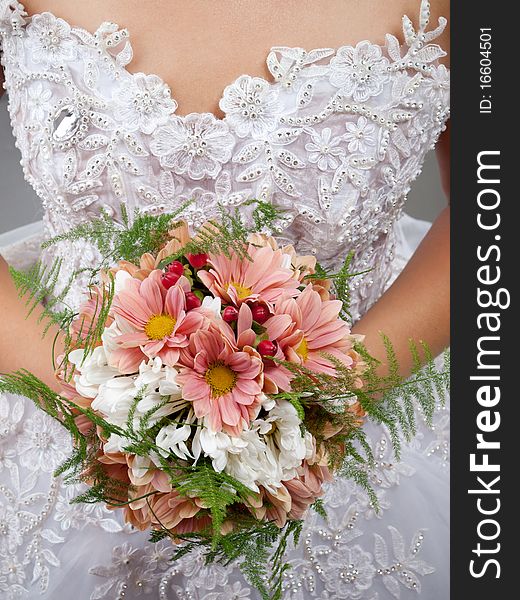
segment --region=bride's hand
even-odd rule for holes
[[[41,310],[38,306],[28,318],[24,299],[20,299],[4,259],[0,256],[0,373],[8,373],[23,368],[28,370],[38,377],[53,389],[58,391],[59,387],[55,379],[52,358],[53,344],[56,336],[55,354],[59,354],[62,349],[61,339],[58,328],[54,326],[50,328],[46,335],[42,339],[42,334],[45,327],[45,323],[39,323],[38,319],[41,314]]]

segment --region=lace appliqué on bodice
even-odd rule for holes
[[[266,58],[272,81],[243,74],[224,90],[219,106],[226,116],[220,120],[210,113],[175,114],[177,104],[163,80],[158,75],[128,72],[133,53],[128,31],[112,23],[103,23],[94,34],[73,26],[47,12],[27,18],[19,2],[0,0],[0,34],[10,113],[26,177],[43,201],[47,236],[60,234],[106,209],[118,220],[121,204],[153,213],[176,209],[187,200],[194,200],[183,215],[194,228],[216,213],[218,204],[235,207],[252,197],[269,201],[284,211],[275,234],[295,245],[299,253],[314,253],[326,267],[337,265],[339,258],[354,250],[353,270],[371,272],[354,280],[353,313],[356,319],[379,297],[390,275],[393,250],[392,226],[399,216],[411,183],[419,173],[425,156],[442,131],[449,112],[449,71],[437,60],[446,54],[433,42],[442,32],[447,21],[441,18],[437,28],[428,32],[429,4],[422,1],[418,30],[407,17],[403,18],[404,45],[388,33],[384,48],[366,41],[334,50],[273,47]],[[51,255],[60,254],[69,270],[94,264],[98,254],[87,244],[63,245]]]

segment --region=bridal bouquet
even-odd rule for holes
[[[63,390],[57,395],[26,371],[7,376],[1,386],[30,397],[72,432],[76,452],[59,471],[68,482],[85,482],[87,489],[76,502],[105,502],[109,507],[123,511],[125,520],[140,530],[150,530],[153,541],[168,537],[177,545],[176,558],[201,545],[206,548],[207,561],[237,561],[264,598],[280,598],[284,550],[292,537],[297,542],[303,518],[310,508],[322,513],[323,485],[335,476],[352,477],[371,493],[367,474],[372,458],[363,433],[363,424],[368,418],[389,426],[398,452],[398,428],[410,437],[414,430],[413,403],[417,399],[430,416],[434,405],[434,389],[446,386],[446,372],[421,372],[418,348],[412,348],[418,366],[411,380],[400,381],[388,343],[391,375],[381,380],[375,373],[376,361],[363,349],[361,336],[352,335],[348,323],[349,256],[338,274],[326,273],[312,256],[299,256],[292,246],[279,246],[274,238],[260,232],[270,227],[274,215],[260,202],[253,211],[253,227],[246,227],[239,215],[222,212],[221,220],[208,222],[192,238],[186,224],[174,215],[136,215],[118,227],[106,215],[60,238],[87,238],[97,243],[103,260],[92,273],[79,314],[63,306],[66,289],[50,300],[49,288],[59,280],[59,265],[27,274],[12,272],[21,291],[36,301],[46,296],[48,315],[65,331],[65,353],[58,360],[56,372]]]

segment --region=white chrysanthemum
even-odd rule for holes
[[[109,365],[111,362],[111,356],[114,351],[118,348],[117,342],[117,338],[122,334],[118,327],[116,321],[114,321],[110,326],[105,328],[101,336],[101,340]]]
[[[93,399],[91,407],[101,413],[109,423],[122,427],[126,426],[130,410],[134,410],[133,419],[133,426],[138,429],[141,425],[140,420],[147,414],[147,423],[150,428],[162,418],[178,411],[186,406],[182,396],[182,391],[176,380],[178,372],[175,368],[163,365],[159,357],[141,363],[139,370],[135,375],[121,376],[118,370],[108,365],[110,353],[117,347],[115,341],[120,332],[114,323],[102,333],[103,345],[98,346],[87,358],[83,349],[72,351],[69,358],[76,368],[75,387],[80,395]],[[171,451],[182,459],[192,458],[185,443],[191,435],[191,426],[178,427],[171,425],[161,429],[157,436],[157,445],[165,450],[165,457]],[[106,453],[124,452],[129,440],[112,434],[103,446]],[[137,462],[134,471],[138,474],[140,466]],[[155,463],[160,464],[157,456]]]
[[[115,377],[109,380],[99,387],[98,394],[91,404],[93,409],[100,412],[109,423],[119,426],[124,426],[127,420],[128,414],[135,401],[138,391],[135,386],[135,381],[134,377],[128,376],[123,377]]]
[[[207,296],[203,298],[203,299],[201,308],[209,312],[214,313],[215,317],[220,318],[221,316],[221,299],[218,297]]]
[[[165,457],[167,457],[172,453],[184,460],[186,460],[193,457],[185,443],[190,437],[192,433],[192,427],[189,425],[170,424],[161,428],[156,437],[156,446],[162,450],[161,454]]]
[[[124,452],[125,447],[129,446],[129,440],[123,437],[116,434],[111,434],[108,439],[103,445],[104,452],[108,454],[120,452]]]
[[[157,407],[156,411],[150,416],[148,422],[150,426],[163,417],[178,411],[185,404],[182,398],[182,391],[176,380],[178,372],[175,368],[163,365],[159,358],[141,362],[138,375],[120,376],[118,370],[109,366],[104,345],[98,347],[86,358],[83,350],[76,350],[70,353],[70,360],[76,366],[75,386],[79,394],[88,398],[93,398],[92,408],[102,413],[108,422],[120,426],[125,426],[129,412],[135,403],[136,399],[140,398],[135,408],[134,426],[138,427],[140,419],[147,413]],[[103,336],[110,346],[110,336],[107,336],[108,327]]]
[[[232,437],[223,432],[216,432],[205,427],[199,428],[195,434],[192,445],[193,456],[198,459],[201,453],[211,458],[214,469],[218,472],[224,471],[228,461],[228,454],[239,454],[247,448],[248,442],[244,437]]]
[[[182,397],[181,387],[177,384],[176,379],[178,372],[175,368],[163,365],[160,358],[157,357],[146,362],[142,362],[139,368],[139,374],[134,383],[139,390],[145,388],[145,394],[142,401],[155,395],[159,400],[159,397],[169,396],[171,401],[178,400]]]
[[[85,357],[85,351],[81,349],[74,350],[69,353],[69,360],[75,367],[77,374],[74,379],[76,389],[81,396],[88,398],[96,398],[100,386],[119,374],[115,368],[109,366],[105,350],[103,346],[97,346],[91,354]]]
[[[112,355],[116,350],[120,348],[117,341],[123,333],[130,333],[133,331],[130,327],[123,332],[120,327],[114,320],[110,326],[105,328],[101,336],[102,347],[104,349],[108,365],[116,367],[118,362],[112,360]],[[115,285],[116,291],[118,285],[116,276],[116,281]],[[125,323],[123,320],[122,322],[123,326]]]
[[[264,394],[262,394],[260,398],[260,408],[266,411],[271,411],[276,405],[276,401],[272,398]]]
[[[278,453],[273,453],[271,448],[265,442],[265,438],[259,435],[259,432],[255,430],[249,430],[243,433],[242,439],[247,442],[246,448],[241,453],[228,453],[225,472],[246,485],[254,491],[259,491],[259,485],[271,490],[280,487],[281,480],[288,479],[292,477],[284,477],[284,473],[278,460]],[[299,460],[296,466],[302,463]]]
[[[119,294],[123,290],[124,290],[126,286],[128,281],[133,279],[131,275],[126,271],[121,269],[116,272],[114,279],[114,293],[115,295]]]
[[[141,419],[147,414],[147,423],[150,428],[162,418],[178,411],[185,403],[181,397],[181,390],[176,382],[177,370],[163,365],[158,357],[147,362],[143,361],[140,366],[138,375],[133,376],[115,377],[107,381],[99,387],[97,396],[92,403],[92,408],[100,412],[109,423],[124,427],[126,426],[130,409],[134,409],[133,426],[139,428]],[[175,436],[168,426],[161,429],[157,437],[157,445],[164,449],[166,456],[170,450],[184,460],[190,456],[185,443],[191,432],[188,426]],[[113,433],[104,445],[104,452],[123,452],[129,441]],[[139,477],[139,460],[134,466],[134,473]],[[159,467],[159,458],[150,456]]]
[[[302,437],[301,428],[301,421],[294,406],[286,400],[276,404],[266,419],[258,419],[253,422],[271,450],[272,454],[276,456],[284,475],[290,474],[290,479],[297,475],[295,470],[303,460],[312,456],[314,452],[313,436],[307,431]]]
[[[310,458],[314,452],[314,441],[309,433],[301,434],[301,422],[294,407],[288,401],[281,401],[276,404],[266,418],[254,420],[251,428],[241,433],[240,437],[232,437],[223,432],[216,433],[204,428],[195,435],[193,450],[195,456],[200,452],[212,459],[213,466],[217,472],[224,471],[254,491],[259,491],[259,485],[271,490],[280,487],[282,481],[287,481],[297,476],[297,469],[305,458]]]

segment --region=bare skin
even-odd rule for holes
[[[253,0],[191,0],[187,2],[167,0],[147,0],[145,11],[141,0],[94,0],[78,3],[67,0],[27,0],[24,4],[29,14],[49,11],[73,24],[94,32],[102,21],[111,20],[130,30],[134,55],[129,71],[158,74],[171,88],[178,105],[177,114],[183,115],[193,112],[211,112],[222,118],[218,103],[224,88],[242,73],[272,79],[264,62],[270,48],[277,45],[317,48],[354,44],[364,39],[384,45],[385,33],[392,33],[402,41],[401,16],[406,13],[416,25],[421,0],[396,0],[388,3],[377,0],[322,0],[318,3],[310,0],[266,0],[260,3]],[[365,334],[367,346],[372,354],[385,362],[380,332],[384,331],[393,341],[404,375],[410,371],[408,339],[425,340],[436,354],[449,344],[449,208],[445,208],[401,275],[370,311],[355,325],[354,331]],[[9,316],[0,322],[0,372],[8,372],[23,366],[53,385],[51,361],[52,333],[42,340],[35,316],[26,321],[24,304],[18,298],[4,262],[0,257],[0,314]],[[449,189],[449,130],[442,135],[437,150],[445,192]],[[431,26],[435,25],[439,15],[449,16],[449,0],[432,0]],[[437,42],[449,53],[449,35],[447,30]]]

